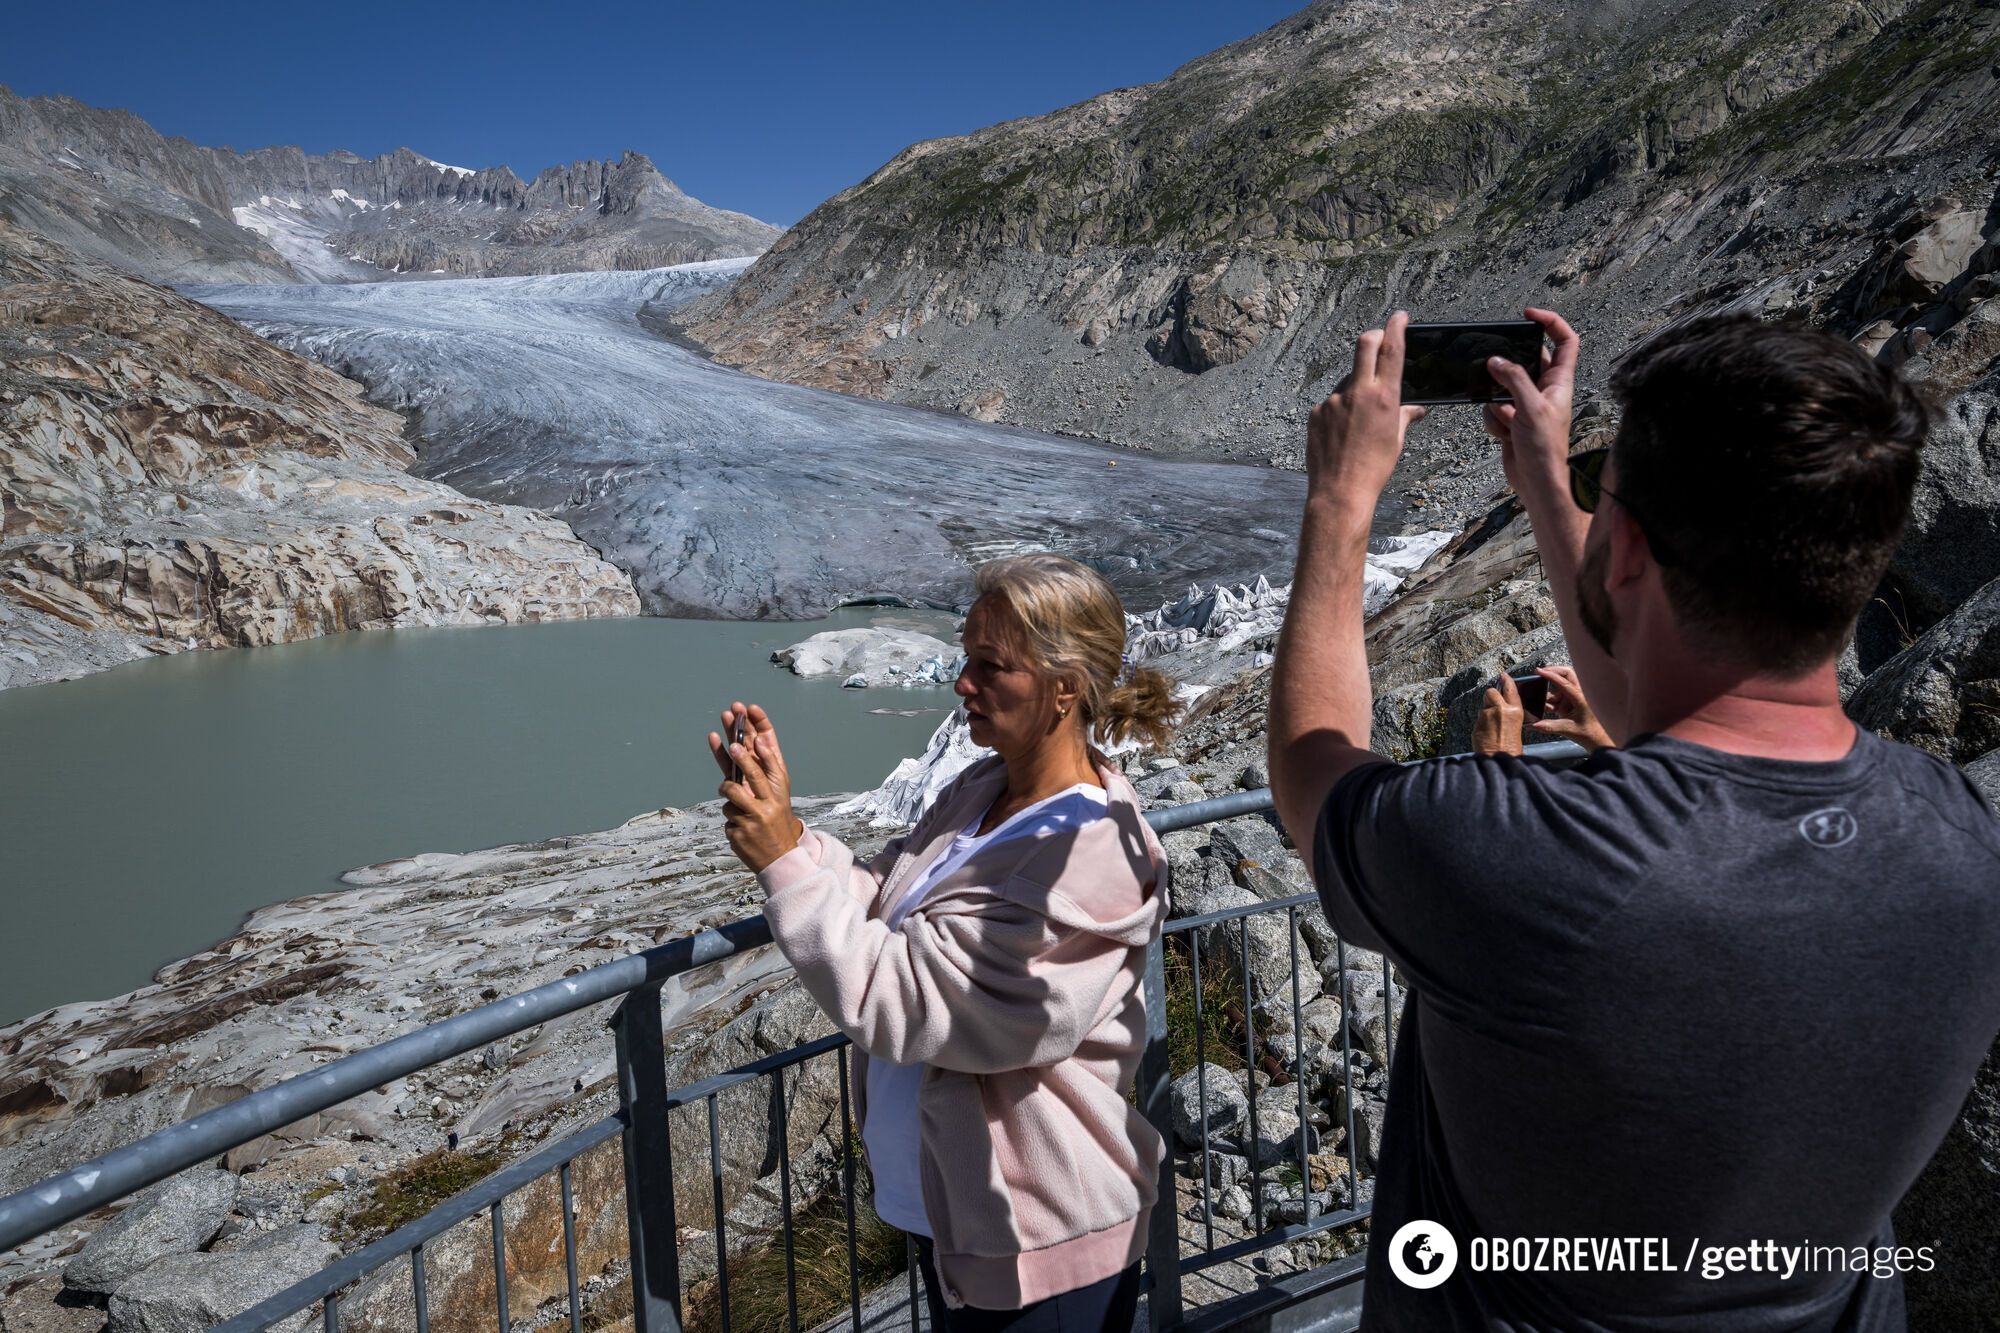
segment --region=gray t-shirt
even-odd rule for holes
[[[1322,903],[1346,938],[1387,953],[1413,987],[1395,1050],[1371,1228],[1364,1329],[1888,1330],[1904,1326],[1901,1280],[1798,1270],[1790,1279],[1768,1272],[1473,1272],[1472,1238],[1663,1238],[1670,1262],[1684,1266],[1691,1246],[1895,1246],[1889,1215],[1944,1137],[2000,1024],[2000,825],[1963,775],[1933,757],[1862,731],[1847,758],[1816,764],[1739,756],[1655,735],[1566,771],[1516,757],[1468,757],[1358,769],[1336,786],[1320,816],[1314,867]],[[1456,1273],[1430,1290],[1405,1285],[1389,1269],[1389,1237],[1418,1217],[1443,1224],[1459,1246]]]

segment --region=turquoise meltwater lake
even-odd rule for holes
[[[475,628],[400,629],[336,635],[278,647],[177,654],[58,684],[0,691],[0,889],[7,924],[0,950],[0,1025],[60,1004],[115,995],[147,983],[157,967],[216,943],[258,906],[338,889],[337,875],[356,866],[419,852],[452,852],[606,828],[648,809],[710,800],[719,779],[703,739],[732,698],[763,703],[775,717],[800,794],[868,790],[925,742],[956,702],[948,686],[850,691],[834,680],[804,681],[767,661],[771,652],[821,631],[880,623],[923,629],[951,641],[952,616],[897,608],[845,608],[824,621],[775,623],[643,618]]]

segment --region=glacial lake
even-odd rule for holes
[[[8,812],[0,860],[7,929],[0,941],[0,1025],[59,1004],[106,997],[147,984],[156,968],[216,943],[261,905],[338,889],[337,875],[353,867],[419,852],[461,851],[611,827],[645,810],[712,799],[719,779],[703,739],[732,698],[763,703],[777,721],[800,794],[868,790],[925,743],[956,701],[948,686],[846,691],[834,680],[805,681],[767,661],[770,653],[822,630],[889,622],[951,639],[952,616],[897,608],[845,608],[824,621],[778,623],[640,618],[497,627],[400,629],[328,636],[278,647],[194,652],[134,663],[79,680],[0,692],[0,808]],[[907,718],[874,710],[935,709]]]

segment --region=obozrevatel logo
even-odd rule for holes
[[[1418,1219],[1406,1223],[1395,1232],[1388,1253],[1391,1270],[1400,1281],[1413,1288],[1428,1289],[1442,1284],[1455,1270],[1458,1259],[1458,1245],[1448,1229],[1433,1221]]]
[[[1798,828],[1801,835],[1808,843],[1821,848],[1835,848],[1852,841],[1858,833],[1858,823],[1851,813],[1840,807],[1831,807],[1810,813],[1799,821]]]

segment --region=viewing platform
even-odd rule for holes
[[[928,1325],[909,1243],[866,1209],[847,1038],[838,1031],[677,1088],[668,1087],[661,991],[678,977],[772,943],[766,919],[757,915],[697,933],[475,1008],[202,1113],[0,1200],[0,1252],[14,1249],[141,1190],[393,1081],[603,1003],[616,1040],[617,1110],[504,1163],[437,1205],[212,1326],[229,1333],[266,1329],[372,1330],[493,1327],[504,1333],[774,1329],[904,1329]],[[1294,893],[1169,920],[1149,951],[1144,987],[1147,1029],[1135,1100],[1167,1144],[1143,1267],[1140,1325],[1151,1330],[1357,1328],[1380,1104],[1357,1090],[1356,1068],[1379,1088],[1405,992],[1387,961],[1334,938],[1312,893]],[[1150,811],[1147,820],[1160,835],[1271,811],[1271,792],[1262,788]],[[1337,1004],[1337,1032],[1314,1028],[1301,996],[1326,985]],[[746,1145],[755,1179],[728,1181],[723,1159]],[[1529,746],[1530,755],[1561,764],[1583,758],[1574,745]],[[804,1132],[816,1110],[833,1132]]]

